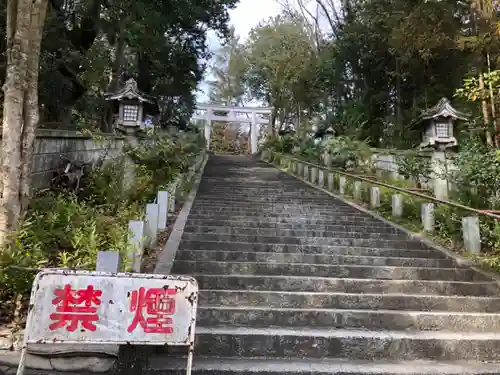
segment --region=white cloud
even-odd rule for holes
[[[251,29],[256,26],[262,21],[279,14],[281,8],[276,0],[241,0],[237,7],[230,11],[230,24],[234,26],[236,34],[240,37],[240,42],[246,39]],[[214,32],[209,32],[208,37],[208,44],[210,51],[215,52],[220,46],[220,42]],[[198,90],[202,90],[197,93],[198,101],[202,102],[207,100],[208,90],[206,80],[200,83]]]
[[[231,24],[235,27],[236,32],[242,39],[246,39],[251,29],[257,25],[260,21],[265,20],[278,14],[279,14],[281,7],[275,0],[241,0],[241,1],[235,10],[230,11]]]

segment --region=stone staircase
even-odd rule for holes
[[[461,267],[442,253],[408,237],[394,228],[251,157],[210,157],[197,196],[190,212],[172,273],[193,275],[199,282],[200,293],[193,374],[379,374],[500,374],[500,303],[498,285],[486,276],[468,268]],[[150,360],[152,373],[181,374],[185,372],[185,359],[157,356]]]

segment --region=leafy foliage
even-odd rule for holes
[[[123,158],[108,162],[91,173],[89,183],[77,192],[51,192],[33,199],[28,213],[18,233],[13,234],[15,239],[11,247],[0,251],[0,301],[3,301],[2,315],[12,315],[15,301],[18,295],[29,296],[32,281],[37,269],[43,267],[58,267],[76,269],[94,269],[98,250],[112,250],[121,252],[122,259],[126,259],[128,251],[128,221],[142,218],[145,203],[149,202],[160,188],[167,185],[180,173],[186,171],[203,147],[203,142],[198,135],[187,134],[183,136],[170,136],[162,135],[145,139],[129,151],[134,163],[128,166],[136,171],[133,185],[125,188],[124,174],[126,165]]]
[[[480,208],[500,208],[500,151],[485,145],[477,138],[470,138],[454,157],[454,162],[456,170],[450,171],[449,177],[456,185],[461,187],[456,193],[458,199],[464,203]]]
[[[488,267],[500,273],[500,255],[497,251],[500,247],[500,222],[480,215],[480,229],[484,254],[474,256],[464,253],[462,235],[462,217],[471,216],[470,212],[443,204],[437,204],[434,211],[435,219],[435,229],[433,233],[423,233],[421,215],[421,205],[429,202],[424,199],[410,194],[398,193],[403,195],[403,213],[401,217],[393,217],[392,212],[392,197],[395,193],[394,190],[384,187],[378,186],[380,194],[380,207],[376,208],[379,214],[391,220],[404,226],[412,231],[429,237],[435,242],[475,259],[478,264]],[[354,195],[354,179],[347,178],[344,194],[347,198],[367,207],[370,207],[370,190],[373,185],[362,181],[362,190],[361,199],[357,199]],[[281,165],[282,154],[274,153],[271,161],[277,166]],[[335,173],[333,183],[333,191],[339,192],[339,175]]]
[[[359,141],[346,137],[342,137],[329,138],[324,144],[324,150],[330,155],[332,166],[337,167],[344,168],[348,167],[357,168],[369,161],[372,154],[372,151],[366,142]]]
[[[211,29],[224,38],[228,35],[229,10],[235,7],[238,0],[163,1],[155,0],[87,0],[81,1],[70,0],[66,1],[52,1],[47,18],[42,46],[40,73],[40,97],[42,121],[51,127],[100,127],[105,109],[104,92],[113,90],[129,76],[136,77],[140,88],[159,99],[162,122],[184,126],[193,110],[195,89],[202,78],[209,53],[206,41],[207,30]],[[6,0],[1,0],[0,24],[3,40],[5,40]],[[5,43],[0,43],[0,65],[5,63]],[[2,71],[0,78],[3,84],[6,75]],[[112,130],[108,127],[102,130]]]
[[[415,181],[427,180],[430,179],[432,170],[431,165],[431,161],[429,157],[424,157],[417,152],[406,152],[397,155],[396,158],[399,169],[400,174]]]

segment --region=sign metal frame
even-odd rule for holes
[[[186,375],[191,375],[194,347],[197,306],[199,290],[197,282],[193,277],[187,276],[178,276],[154,274],[128,273],[115,273],[92,271],[79,271],[55,269],[44,269],[36,275],[32,288],[27,319],[19,364],[16,375],[23,375],[24,373],[28,344],[95,344],[134,345],[157,345],[186,346],[188,350],[186,369]],[[126,279],[131,279],[163,281],[167,284],[170,282],[177,283],[182,282],[187,287],[189,284],[191,293],[187,299],[190,305],[191,316],[189,318],[187,340],[183,342],[138,341],[130,340],[112,340],[108,341],[94,340],[55,340],[50,338],[33,340],[31,334],[37,323],[34,311],[39,289],[40,282],[43,278],[51,275],[61,277],[77,277],[81,276],[101,278]]]

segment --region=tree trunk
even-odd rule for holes
[[[30,179],[35,130],[39,118],[38,99],[38,70],[41,41],[48,0],[8,0],[7,39],[7,71],[4,89],[5,94],[2,133],[2,164],[1,168],[2,190],[0,205],[0,246],[7,242],[7,237],[11,231],[15,230],[27,207],[30,195]]]
[[[493,146],[493,140],[492,135],[490,129],[490,121],[489,110],[487,101],[483,98],[481,101],[482,110],[483,114],[483,118],[486,128],[485,134],[486,142],[489,146]],[[479,87],[482,93],[484,91],[485,87],[484,79],[483,77],[482,70],[479,75]]]
[[[122,26],[120,24],[116,37],[115,46],[115,51],[111,77],[109,84],[107,88],[107,92],[114,92],[118,89],[120,78],[122,71],[124,63],[125,53],[125,44],[124,31]],[[114,129],[113,128],[113,107],[112,102],[106,101],[105,105],[104,114],[104,118],[101,130],[106,133],[112,133]]]
[[[20,197],[21,203],[21,214],[24,215],[31,197],[31,177],[36,131],[40,119],[38,97],[38,77],[40,61],[40,54],[42,38],[48,3],[48,0],[37,0],[32,6],[30,34],[29,55],[27,66],[25,102],[24,105],[24,122],[22,138],[23,142],[21,152],[21,158],[22,168]]]
[[[487,61],[488,73],[490,77],[488,86],[490,99],[490,105],[492,121],[492,128],[495,133],[494,140],[496,148],[500,148],[500,141],[499,137],[500,135],[500,131],[496,116],[495,97],[494,91],[491,78],[491,64],[490,55],[488,52],[486,55]]]

